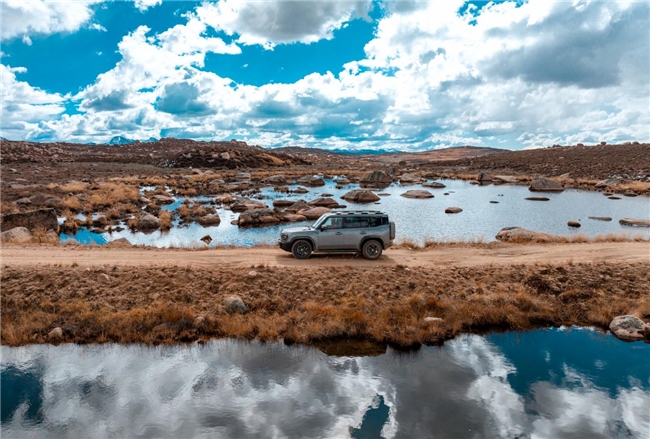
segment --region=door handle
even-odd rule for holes
[[[334,234],[338,235],[342,235],[342,232],[337,232]]]
[[[364,231],[363,231],[359,233],[362,235],[366,235],[368,233]]]

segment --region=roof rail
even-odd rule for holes
[[[336,211],[331,213],[336,214],[352,215],[356,214],[381,214],[383,215],[384,213],[380,211]]]

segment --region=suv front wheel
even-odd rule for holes
[[[375,240],[367,240],[363,245],[362,250],[362,254],[364,258],[371,260],[377,259],[381,256],[382,252],[382,244]]]
[[[292,244],[292,253],[296,259],[305,259],[309,258],[312,252],[312,248],[310,243],[306,240],[298,240]]]

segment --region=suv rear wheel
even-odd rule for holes
[[[367,259],[372,260],[378,259],[381,255],[383,250],[381,243],[376,240],[367,240],[363,245],[362,249],[362,253],[363,257]]]
[[[292,253],[296,259],[305,259],[309,258],[312,252],[312,248],[310,243],[306,240],[301,239],[294,242],[292,246]]]

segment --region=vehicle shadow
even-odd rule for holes
[[[386,265],[397,265],[396,261],[392,258],[384,253],[377,260],[368,260],[364,258],[359,254],[349,253],[317,253],[313,254],[307,259],[297,259],[290,253],[276,255],[276,260],[278,264],[303,265],[312,264],[316,262],[325,264],[330,263],[340,264],[346,262],[363,265],[371,265],[376,266],[377,264]]]

